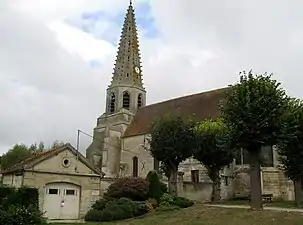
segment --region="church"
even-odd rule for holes
[[[167,114],[179,116],[186,119],[191,119],[195,121],[202,121],[206,119],[214,119],[220,116],[219,103],[224,98],[225,88],[200,93],[169,100],[150,105],[146,105],[146,99],[147,91],[143,84],[143,71],[142,69],[134,7],[130,2],[125,18],[113,72],[112,79],[107,89],[106,96],[106,103],[105,112],[97,119],[97,123],[93,132],[93,141],[86,151],[86,158],[95,166],[101,169],[105,174],[105,178],[114,178],[126,176],[135,176],[145,177],[149,171],[158,168],[158,164],[146,149],[148,148],[146,139],[149,135],[152,122],[158,118]],[[279,163],[277,157],[277,153],[273,147],[269,147],[264,150],[265,154],[266,164],[262,168],[262,187],[264,193],[271,193],[277,197],[282,197],[288,199],[292,198],[293,188],[291,182],[286,179],[279,167]],[[233,183],[231,193],[249,192],[249,175],[244,170],[248,168],[246,155],[244,152],[236,159],[234,164],[226,168],[222,173],[222,177],[225,177],[225,186],[229,186]],[[179,171],[184,172],[184,182],[198,183],[209,182],[205,168],[198,162],[192,159],[188,159],[180,166]],[[237,170],[239,176],[235,178],[231,175]]]

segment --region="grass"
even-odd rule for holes
[[[303,225],[303,214],[297,213],[286,212],[266,211],[254,211],[247,209],[236,209],[222,208],[210,207],[197,204],[197,205],[191,207],[186,209],[176,211],[166,212],[151,213],[143,217],[136,219],[131,219],[123,221],[112,222],[108,223],[85,223],[85,225],[147,225],[219,225]]]
[[[272,201],[274,202],[269,202],[263,203],[263,206],[273,207],[290,208],[297,208],[294,201],[275,200]],[[247,200],[229,200],[224,202],[223,203],[223,204],[230,205],[250,205],[250,202]]]

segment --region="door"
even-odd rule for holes
[[[67,183],[53,183],[46,185],[44,201],[44,208],[45,216],[49,219],[78,219],[79,217],[80,192],[80,188],[76,185]]]

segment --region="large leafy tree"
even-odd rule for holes
[[[1,169],[6,169],[21,161],[30,156],[31,156],[31,153],[26,145],[22,144],[16,144],[6,153],[2,155],[1,160]]]
[[[234,152],[230,145],[230,139],[228,127],[223,123],[221,119],[215,120],[217,121],[206,120],[202,122],[197,125],[195,130],[196,142],[197,146],[193,154],[194,158],[201,162],[206,168],[208,172],[209,177],[213,182],[213,187],[212,202],[216,203],[220,201],[220,195],[221,197],[220,188],[221,184],[220,180],[220,176],[219,172],[226,166],[232,162],[234,158]]]
[[[194,132],[193,128],[194,124],[189,121],[186,121],[179,117],[166,116],[159,119],[154,122],[152,126],[151,135],[149,142],[151,155],[159,161],[164,164],[164,168],[169,175],[169,192],[174,195],[178,194],[177,193],[177,177],[178,167],[181,162],[188,158],[192,156],[192,152],[194,147],[195,147]]]
[[[285,117],[284,136],[279,142],[277,146],[280,157],[280,161],[282,162],[282,168],[284,172],[290,179],[294,181],[296,203],[299,208],[303,206],[303,194],[302,190],[303,182],[303,101],[296,99],[292,99],[289,103],[289,110]]]
[[[28,146],[27,146],[23,144],[17,144],[15,145],[7,152],[1,156],[1,161],[0,163],[1,169],[6,169],[23,160],[46,149],[44,144],[41,140],[38,145],[35,143]],[[64,144],[64,142],[54,141],[52,145],[51,144],[51,148],[57,147],[63,144]]]
[[[275,145],[280,137],[283,124],[283,117],[287,109],[288,98],[285,92],[277,81],[272,79],[271,75],[263,74],[254,75],[252,71],[240,73],[240,82],[230,87],[227,92],[226,100],[222,106],[222,116],[225,122],[232,132],[232,139],[237,147],[245,149],[249,152],[250,164],[251,203],[251,207],[257,209],[262,208],[260,166],[261,146],[271,146]]]

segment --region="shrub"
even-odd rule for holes
[[[150,198],[147,200],[153,207],[154,208],[156,208],[158,205],[158,201],[154,199]]]
[[[108,189],[104,196],[105,199],[111,199],[128,198],[135,201],[143,201],[148,199],[148,184],[146,180],[142,178],[138,177],[127,177],[123,178],[118,179],[108,187]]]
[[[166,193],[165,194],[164,193],[160,199],[160,206],[169,206],[173,205],[174,199],[174,197]]]
[[[181,208],[186,208],[191,206],[195,203],[191,200],[187,199],[183,197],[174,197],[168,194],[163,194],[163,195],[160,199],[160,207],[169,206],[177,206]]]
[[[98,211],[105,209],[106,205],[108,202],[108,200],[103,198],[98,200],[97,200],[92,206],[91,208],[96,210],[100,210]]]
[[[42,213],[38,210],[36,206],[30,205],[26,207],[25,206],[15,205],[10,205],[6,210],[2,209],[0,209],[0,224],[13,225],[34,225],[32,224],[39,225],[46,224],[46,219],[44,218]]]
[[[119,220],[130,218],[142,215],[148,212],[148,207],[146,203],[145,202],[133,201],[129,199],[125,198],[120,198],[119,200],[115,199],[108,201],[103,210],[92,209],[86,214],[85,219],[87,221],[97,222],[101,222]]]
[[[38,208],[38,191],[36,188],[22,187],[18,189],[16,189],[13,187],[4,186],[0,186],[0,204],[3,209],[7,209],[9,206],[14,205],[18,205],[27,207],[30,205],[34,206],[34,207]]]
[[[181,208],[186,208],[191,206],[195,204],[194,203],[192,200],[187,199],[183,197],[174,197],[173,201],[173,205],[178,206]]]
[[[149,200],[145,201],[148,211],[148,212],[153,211],[153,209],[157,207],[157,201],[154,199],[147,199]]]
[[[148,183],[148,193],[149,197],[157,200],[158,201],[164,193],[166,193],[167,188],[166,185],[161,182],[159,178],[158,173],[155,171],[150,171],[147,176],[146,179]],[[166,186],[164,188],[163,184],[164,185]]]

